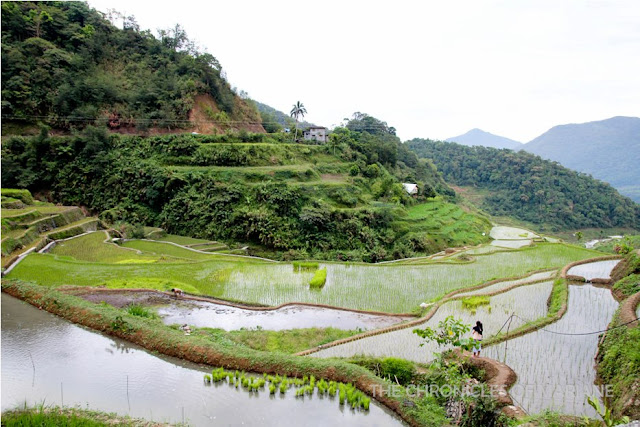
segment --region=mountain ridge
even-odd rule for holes
[[[616,116],[605,120],[580,123],[574,123],[555,126],[531,141],[523,145],[522,149],[546,159],[556,161],[569,168],[579,172],[591,174],[595,178],[608,182],[623,194],[640,203],[640,169],[636,166],[640,157],[640,117]]]
[[[455,142],[467,146],[482,146],[501,149],[502,148],[513,149],[517,149],[521,148],[523,144],[518,141],[501,136],[490,133],[478,128],[474,128],[464,134],[449,138],[444,141],[449,142]]]

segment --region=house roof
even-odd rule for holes
[[[417,184],[411,183],[402,183],[402,185],[409,195],[410,194],[416,194],[418,191]]]

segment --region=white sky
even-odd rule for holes
[[[403,140],[415,137],[443,139],[461,134],[475,127],[525,143],[556,125],[601,120],[615,116],[640,116],[640,0],[478,0],[366,1],[358,0],[310,2],[288,0],[160,1],[88,0],[91,6],[106,13],[109,8],[135,17],[142,29],[156,30],[181,24],[189,36],[219,60],[231,85],[247,92],[252,98],[288,113],[296,100],[304,103],[308,112],[304,119],[331,128],[356,111],[367,113],[394,126]]]

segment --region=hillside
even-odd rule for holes
[[[277,131],[281,128],[288,128],[293,129],[296,121],[287,114],[268,105],[254,100],[254,102],[262,118],[263,127],[269,132],[273,132]],[[313,126],[313,124],[303,120],[299,120],[298,125],[299,129],[303,129],[310,126]]]
[[[617,189],[621,193],[640,203],[640,168],[638,168],[638,159],[640,159],[640,118],[632,117],[614,117],[606,120],[577,124],[568,124],[554,127],[548,131],[523,146],[524,150],[538,155],[546,159],[554,160],[571,169],[590,174],[594,177],[607,182]]]
[[[462,135],[446,139],[447,142],[455,142],[462,145],[469,146],[481,146],[501,149],[504,148],[517,150],[522,148],[522,143],[511,139],[489,133],[479,129],[475,128]]]
[[[210,133],[242,129],[254,132],[264,132],[259,114],[254,107],[237,96],[226,81],[220,64],[212,54],[199,51],[180,26],[159,32],[159,38],[139,28],[133,17],[124,17],[123,29],[115,27],[101,14],[82,2],[2,2],[2,133],[32,133],[38,123],[44,123],[58,130],[66,131],[92,124],[108,126],[111,131],[126,133],[155,132],[171,132],[177,129]]]
[[[640,206],[629,199],[621,196],[609,185],[524,151],[516,152],[483,147],[467,147],[457,144],[419,139],[415,139],[406,143],[419,157],[432,159],[446,181],[454,184],[488,190],[480,206],[493,215],[508,215],[531,223],[550,226],[554,229],[573,229],[593,227],[627,227],[640,229]]]
[[[126,222],[131,224],[161,227],[171,233],[222,242],[232,249],[248,247],[248,253],[281,259],[318,259],[379,261],[437,252],[447,247],[475,244],[488,240],[489,221],[446,201],[452,193],[430,162],[419,159],[393,135],[381,129],[375,134],[338,128],[329,145],[292,144],[286,134],[169,135],[144,138],[107,133],[105,129],[89,127],[75,136],[55,137],[43,132],[37,137],[11,137],[2,146],[2,186],[27,189],[35,193],[45,193],[58,202],[86,207],[108,223]],[[419,194],[411,198],[403,188],[401,182],[418,183]]]

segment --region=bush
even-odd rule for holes
[[[325,285],[326,281],[327,272],[326,268],[318,270],[317,270],[314,276],[310,282],[310,288],[314,288],[319,289],[323,287]]]
[[[384,358],[380,365],[380,373],[382,377],[389,377],[393,382],[397,377],[397,381],[401,384],[409,384],[416,372],[416,369],[414,363],[407,360],[395,358]]]

